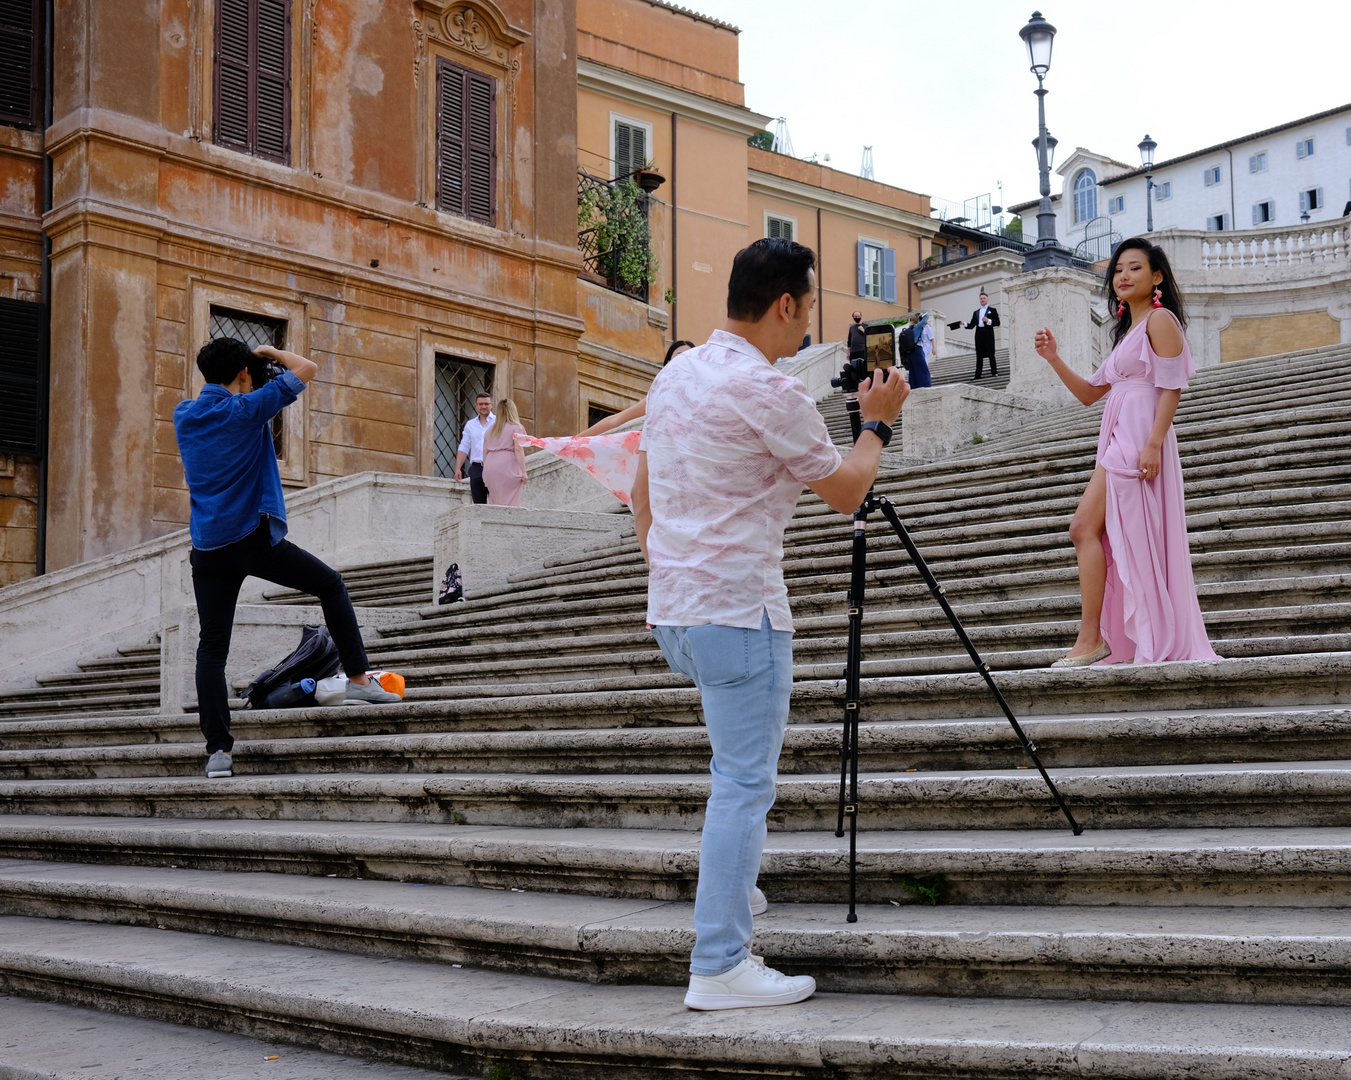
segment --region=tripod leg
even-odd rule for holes
[[[866,575],[866,522],[869,506],[866,502],[855,512],[850,585],[846,666],[844,674],[846,696],[841,747],[841,770],[836,835],[843,838],[846,816],[849,821],[850,847],[849,869],[850,893],[848,922],[856,922],[856,843],[858,808],[858,755],[862,618]]]
[[[943,588],[936,579],[914,543],[889,500],[880,496],[877,504],[901,541],[932,595],[943,611],[1014,731],[1021,745],[1039,772],[1046,785],[1076,836],[1082,833],[1083,827],[1077,823],[1059,791],[1040,761],[1035,746],[1024,732],[992,677],[989,667],[980,656],[948,601]]]

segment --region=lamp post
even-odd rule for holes
[[[1146,232],[1153,232],[1152,215],[1153,189],[1152,172],[1157,144],[1147,133],[1138,146],[1146,178],[1146,191],[1147,215]]]
[[[1055,27],[1045,20],[1039,11],[1034,11],[1029,22],[1018,31],[1026,46],[1031,70],[1038,78],[1038,87],[1035,93],[1038,98],[1039,132],[1037,141],[1041,200],[1037,214],[1038,238],[1036,246],[1027,256],[1023,265],[1024,271],[1041,269],[1051,266],[1072,265],[1069,253],[1058,244],[1055,233],[1055,216],[1050,197],[1050,164],[1054,144],[1046,128],[1044,99],[1047,92],[1043,80],[1050,66]]]

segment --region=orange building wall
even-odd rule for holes
[[[737,34],[727,27],[642,0],[577,0],[578,56],[644,77],[737,105],[744,105],[744,87],[738,80],[739,55]]]

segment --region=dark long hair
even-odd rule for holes
[[[1163,279],[1157,287],[1161,294],[1162,305],[1173,313],[1184,328],[1187,322],[1183,300],[1166,254],[1162,248],[1143,237],[1133,237],[1124,240],[1117,246],[1111,257],[1105,276],[1103,292],[1111,314],[1116,317],[1112,343],[1114,348],[1130,330],[1132,318],[1128,308],[1121,316],[1115,316],[1119,301],[1114,288],[1113,279],[1119,259],[1126,250],[1136,249],[1143,252],[1151,270],[1161,273]]]

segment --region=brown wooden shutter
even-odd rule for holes
[[[437,117],[437,208],[443,211],[491,225],[495,224],[496,194],[496,80],[438,58],[437,65],[438,104]]]
[[[217,0],[214,142],[234,149],[289,164],[290,75],[289,62],[290,0]]]
[[[0,122],[22,127],[37,127],[40,121],[42,68],[41,47],[41,0],[0,0]]]
[[[42,456],[44,448],[40,444],[42,428],[41,408],[43,395],[41,381],[44,323],[44,309],[41,304],[2,298],[0,302],[0,452]]]

